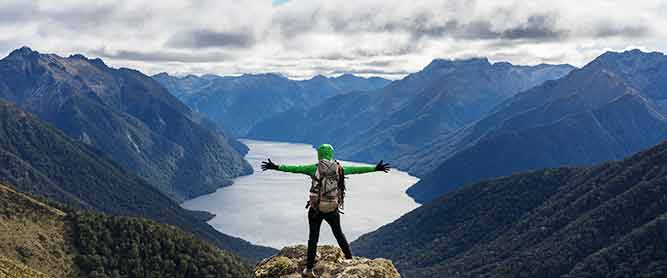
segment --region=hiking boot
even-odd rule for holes
[[[317,277],[312,269],[305,268],[302,273],[302,277],[305,278],[315,278]]]

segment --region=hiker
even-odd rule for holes
[[[305,165],[276,165],[270,159],[263,161],[261,166],[262,170],[276,170],[285,172],[306,174],[311,177],[312,183],[306,208],[309,208],[308,212],[309,232],[306,267],[303,272],[303,277],[315,277],[313,270],[315,262],[317,244],[319,239],[320,226],[323,220],[329,224],[336,239],[346,258],[351,260],[352,256],[349,245],[342,231],[340,223],[340,215],[344,207],[345,184],[344,183],[345,175],[359,174],[379,171],[388,172],[390,168],[389,164],[381,161],[375,166],[342,166],[334,157],[334,148],[328,144],[322,144],[317,149],[318,163]]]

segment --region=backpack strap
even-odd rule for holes
[[[318,195],[316,199],[314,204],[310,204],[310,200],[309,199],[308,204],[315,208],[317,210],[318,210],[320,201],[321,201],[322,197],[322,182],[323,178],[321,176],[319,177],[314,177],[313,180],[315,181],[315,185],[313,189],[312,187],[311,190],[315,189],[316,190]],[[313,193],[312,190],[311,193]]]
[[[339,200],[339,207],[338,212],[342,214],[344,214],[344,207],[345,189],[346,191],[345,182],[344,169],[340,163],[336,160],[335,161],[338,166],[338,167],[337,171],[339,176],[338,177]]]

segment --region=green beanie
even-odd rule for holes
[[[317,148],[318,156],[318,160],[326,159],[329,160],[333,160],[334,156],[334,148],[329,144],[322,144]]]

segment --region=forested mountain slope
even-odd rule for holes
[[[470,127],[457,131],[456,136],[444,137],[434,141],[426,148],[410,155],[416,163],[411,167],[420,168],[438,167],[407,192],[419,201],[425,202],[461,185],[483,179],[509,175],[515,172],[566,165],[589,165],[612,159],[619,159],[658,143],[667,138],[667,122],[665,105],[667,98],[667,57],[660,53],[646,53],[635,50],[621,53],[609,52],[602,55],[581,69],[575,70],[562,79],[551,81],[515,96],[496,108],[494,112]]]
[[[18,192],[9,187],[0,184],[0,255],[0,274],[8,274],[2,277],[46,277],[45,275],[56,278],[77,277],[224,277],[250,277],[250,268],[237,257],[221,250],[174,227],[155,223],[144,219],[124,217],[113,217],[100,214],[76,212],[57,209]]]
[[[0,181],[14,186],[17,190],[62,203],[75,208],[93,210],[113,215],[135,216],[148,218],[163,223],[172,224],[212,242],[224,249],[234,252],[250,261],[265,257],[273,253],[273,249],[255,246],[243,240],[222,234],[206,223],[206,215],[185,210],[176,202],[144,180],[107,158],[105,154],[71,138],[32,115],[0,100]]]
[[[390,258],[405,277],[657,277],[663,277],[667,272],[665,253],[667,241],[667,142],[657,146],[621,161],[604,163],[593,167],[548,169],[501,178],[464,186],[440,197],[405,215],[396,221],[360,238],[352,244],[354,251],[363,256]]]
[[[0,61],[0,98],[16,105],[58,128],[70,137],[99,149],[125,168],[146,179],[163,191],[179,201],[213,191],[221,186],[230,184],[232,178],[252,171],[235,147],[238,143],[216,131],[153,80],[137,71],[125,68],[117,69],[107,67],[101,59],[89,59],[81,55],[74,55],[66,58],[53,54],[42,54],[25,47],[16,50]]]

